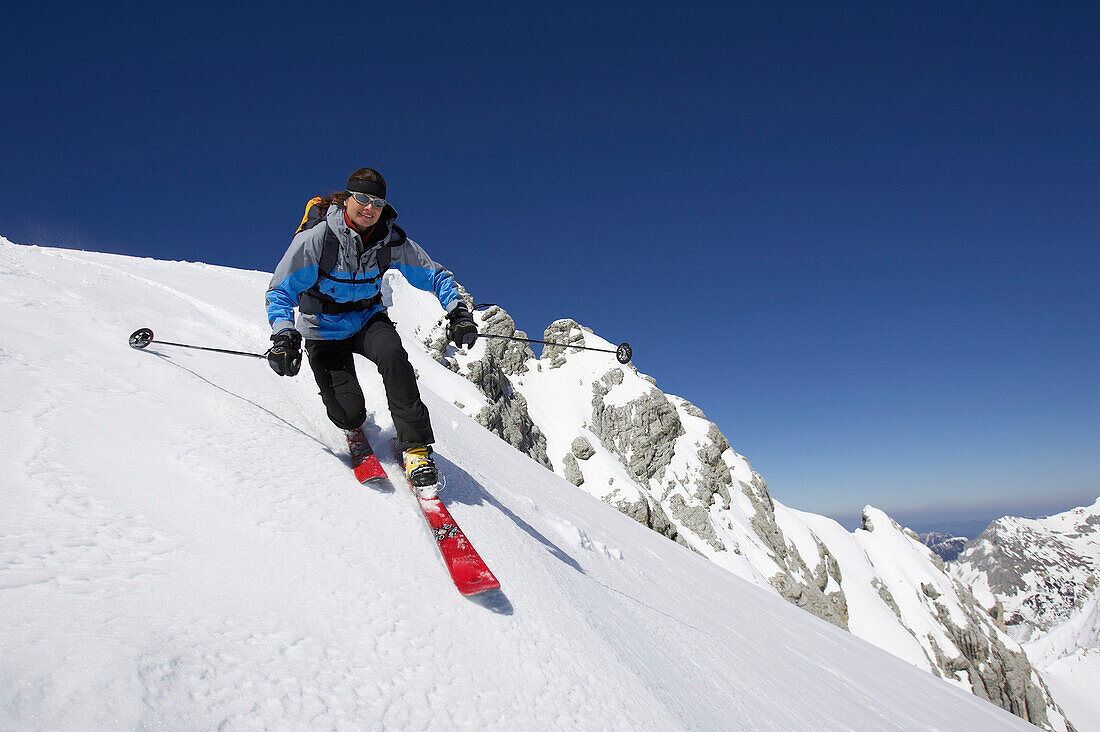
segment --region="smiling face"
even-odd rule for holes
[[[377,207],[372,203],[363,204],[356,200],[354,196],[348,196],[345,204],[348,218],[356,228],[362,231],[374,225],[379,219],[382,211],[382,207]]]

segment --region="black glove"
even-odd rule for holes
[[[478,333],[477,327],[470,312],[463,305],[459,305],[447,316],[450,322],[447,329],[448,339],[454,342],[457,347],[465,346],[472,347],[476,341]]]
[[[302,335],[295,329],[285,329],[271,336],[273,345],[265,354],[272,369],[281,376],[294,376],[299,372],[302,358],[301,349]]]

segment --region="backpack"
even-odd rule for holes
[[[321,255],[318,265],[318,276],[313,285],[299,296],[299,311],[304,314],[341,314],[349,312],[370,310],[381,303],[382,297],[380,285],[378,294],[370,298],[347,302],[338,301],[320,290],[320,284],[325,278],[343,284],[362,284],[380,281],[391,263],[391,245],[381,245],[377,258],[379,269],[378,276],[357,280],[353,272],[351,279],[335,277],[331,273],[337,262],[340,244],[336,234],[329,229],[325,233]],[[323,199],[315,196],[307,204],[303,218],[295,234],[310,229],[324,221],[328,209],[320,205]],[[397,229],[404,239],[403,232]]]

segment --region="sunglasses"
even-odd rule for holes
[[[359,203],[363,205],[373,205],[374,208],[379,209],[384,208],[387,204],[385,199],[372,196],[368,194],[359,192],[349,192],[352,197]]]

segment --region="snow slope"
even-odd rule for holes
[[[149,325],[160,339],[261,352],[268,342],[261,301],[268,275],[202,265],[19,246],[0,239],[0,456],[4,475],[0,523],[0,729],[171,728],[446,728],[1027,729],[1028,724],[808,614],[633,521],[529,460],[469,419],[453,402],[482,398],[468,381],[444,369],[406,337],[435,426],[439,464],[449,479],[443,497],[504,588],[474,602],[455,593],[408,492],[365,489],[351,478],[341,433],[326,419],[308,368],[294,380],[277,377],[261,360],[159,346],[138,353],[125,340],[136,327]],[[392,432],[377,374],[362,360],[360,372],[382,443]],[[416,297],[392,274],[394,313],[404,329],[414,327]]]
[[[1100,649],[1094,648],[1088,649],[1079,649],[1069,655],[1063,656],[1041,669],[1042,676],[1055,695],[1061,707],[1080,731],[1100,729],[1100,705],[1096,698],[1096,689],[1100,689]]]
[[[1100,729],[1100,701],[1096,697],[1095,690],[1100,688],[1100,594],[1093,593],[1090,600],[1072,617],[1024,646],[1033,664],[1038,667],[1062,708],[1080,730]]]

